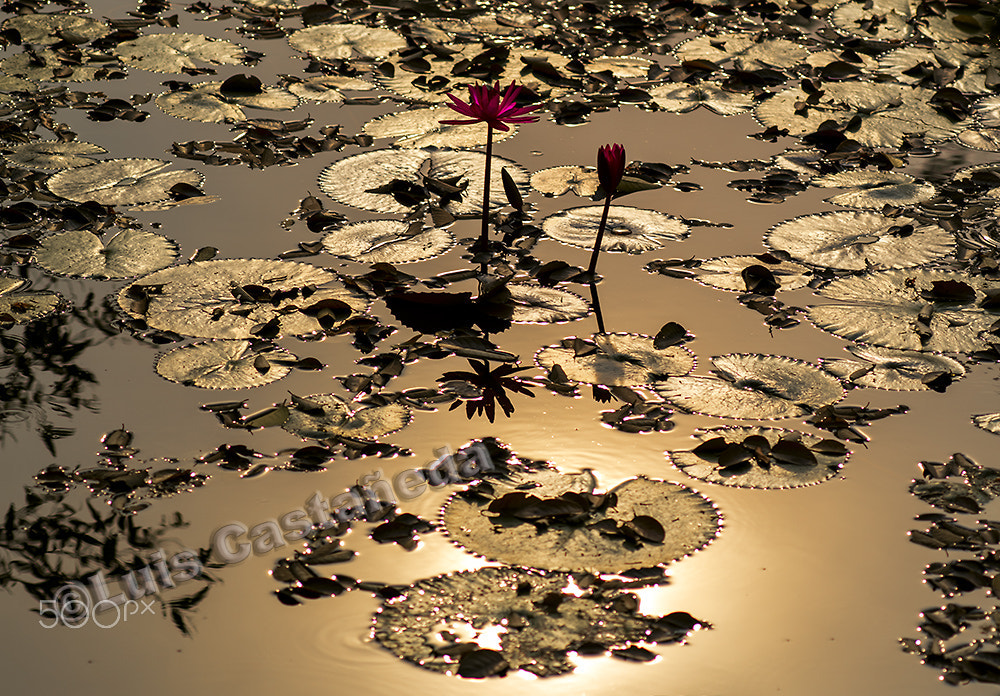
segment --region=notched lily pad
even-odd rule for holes
[[[654,384],[654,389],[669,402],[688,412],[726,418],[769,420],[803,416],[820,407],[836,403],[844,397],[844,391],[838,379],[814,365],[787,357],[750,354],[731,354],[712,358],[713,371],[718,377],[672,377]]]
[[[172,187],[182,184],[197,187],[201,185],[204,177],[194,169],[170,171],[159,171],[169,166],[169,162],[157,159],[113,159],[58,172],[48,179],[47,186],[52,193],[65,199],[77,202],[95,201],[103,205],[127,205],[149,203],[169,199]]]
[[[558,166],[540,170],[531,175],[530,183],[532,188],[547,196],[560,196],[571,191],[577,196],[589,198],[595,194],[599,186],[599,181],[596,167],[568,166]]]
[[[19,34],[23,43],[39,46],[48,46],[62,42],[65,37],[72,37],[74,43],[80,44],[87,43],[109,34],[111,30],[107,23],[90,17],[59,13],[38,13],[36,14],[24,14],[6,19],[1,27],[5,30],[15,29]]]
[[[677,113],[687,113],[701,106],[717,114],[727,116],[744,113],[750,110],[755,103],[750,93],[730,91],[710,82],[702,82],[694,85],[682,83],[671,83],[654,87],[648,91],[652,102],[665,111]]]
[[[163,73],[180,73],[187,69],[198,69],[204,64],[215,65],[235,65],[245,60],[247,55],[243,48],[228,41],[216,39],[200,34],[184,33],[161,33],[148,35],[118,44],[117,53],[127,65],[149,71]]]
[[[456,242],[454,235],[445,229],[437,228],[424,229],[420,223],[414,232],[410,223],[393,220],[374,220],[354,223],[337,228],[322,237],[324,252],[365,263],[384,263],[397,264],[414,262],[433,258],[444,253],[454,246]]]
[[[49,170],[55,170],[84,166],[96,163],[90,155],[99,155],[107,152],[104,148],[91,143],[80,141],[63,142],[56,140],[44,140],[26,143],[14,147],[12,151],[4,156],[11,163],[19,166]]]
[[[297,360],[294,355],[270,342],[239,340],[213,340],[180,347],[159,356],[155,366],[156,372],[167,380],[184,385],[210,389],[245,389],[264,385],[282,378],[290,372],[289,365]]]
[[[26,323],[43,317],[60,310],[67,305],[65,299],[57,293],[49,291],[27,291],[29,283],[26,279],[16,278],[0,273],[0,327]]]
[[[667,457],[687,475],[712,483],[736,487],[771,489],[794,488],[816,484],[832,478],[846,462],[851,452],[838,441],[790,430],[761,427],[725,427],[698,431],[695,436],[700,443],[692,449],[667,452]]]
[[[360,407],[355,409],[335,394],[317,394],[293,398],[287,418],[281,428],[303,438],[322,439],[337,437],[371,440],[400,430],[410,423],[411,417],[409,409],[401,403],[392,403],[381,406]]]
[[[211,123],[236,122],[245,121],[247,117],[244,109],[255,109],[284,111],[296,108],[299,103],[299,98],[288,91],[275,87],[262,87],[259,93],[227,93],[222,91],[223,82],[214,81],[195,85],[190,89],[168,92],[157,96],[155,102],[157,106],[169,115],[184,119]]]
[[[962,364],[950,357],[928,352],[904,351],[860,345],[846,347],[856,359],[820,359],[823,368],[835,375],[858,386],[863,387],[902,391],[932,390],[943,391],[949,384],[965,375],[966,371]]]
[[[162,269],[172,264],[180,254],[177,244],[163,236],[139,229],[124,229],[106,241],[88,230],[75,230],[58,233],[42,239],[34,255],[37,265],[53,274],[77,277],[91,277],[105,280],[132,278]]]
[[[522,670],[544,678],[567,674],[575,669],[569,653],[596,655],[615,649],[650,652],[637,643],[667,644],[682,641],[693,630],[711,627],[683,611],[660,617],[639,614],[635,596],[598,578],[588,578],[585,588],[578,588],[579,579],[565,573],[541,573],[506,567],[487,567],[482,569],[421,580],[384,604],[375,616],[372,632],[375,641],[401,659],[431,671],[471,678],[501,677]]]
[[[828,202],[846,207],[882,209],[884,205],[899,206],[908,206],[932,198],[937,191],[931,183],[915,180],[912,176],[899,172],[866,171],[859,170],[829,174],[814,178],[811,183],[816,186],[827,188],[843,188],[851,190],[827,199]]]
[[[295,49],[324,60],[351,59],[357,55],[363,58],[386,58],[391,54],[406,47],[407,43],[403,37],[390,29],[351,24],[324,24],[300,29],[287,38],[289,43]]]
[[[713,504],[699,493],[679,484],[642,478],[628,480],[604,494],[593,493],[593,478],[590,474],[570,476],[544,471],[536,482],[530,474],[515,476],[510,483],[491,480],[492,492],[470,496],[454,495],[445,506],[441,517],[450,539],[465,550],[500,562],[542,569],[619,573],[631,569],[647,568],[670,563],[704,547],[718,535],[721,519]]]
[[[511,319],[514,323],[535,324],[562,323],[579,319],[590,313],[590,307],[586,300],[576,294],[556,288],[551,288],[529,283],[510,283],[505,287],[510,293],[514,307]]]
[[[788,261],[781,261],[773,257],[764,260],[758,256],[730,256],[707,259],[698,264],[695,280],[705,285],[719,289],[743,293],[756,291],[754,287],[748,287],[746,269],[760,265],[770,274],[777,286],[775,290],[792,290],[806,287],[812,278],[812,271],[807,267],[797,263]]]
[[[454,125],[444,124],[440,122],[455,117],[455,111],[445,106],[435,106],[388,114],[375,118],[364,125],[363,132],[375,138],[396,138],[394,145],[418,148],[432,147],[447,148],[470,148],[486,145],[488,128],[485,122]],[[505,132],[493,130],[493,142],[505,140],[516,134],[516,125]]]
[[[689,226],[682,220],[651,210],[611,205],[609,211],[606,228],[601,247],[603,251],[637,254],[660,248],[666,243],[685,239],[689,233]],[[549,216],[542,221],[543,232],[549,237],[574,247],[592,249],[595,243],[604,206],[587,206],[566,210]]]
[[[549,371],[557,365],[561,368],[567,379],[578,382],[608,386],[635,386],[644,385],[669,376],[686,375],[694,369],[695,361],[693,353],[683,346],[674,345],[661,349],[654,348],[654,337],[637,334],[614,333],[610,334],[596,334],[587,339],[573,337],[564,339],[561,343],[541,349],[535,356],[536,365]]]

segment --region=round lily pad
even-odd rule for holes
[[[694,85],[682,83],[670,83],[654,87],[648,90],[652,102],[665,111],[676,113],[686,113],[702,106],[719,115],[728,116],[748,112],[755,103],[750,93],[736,92],[725,90],[720,86],[705,81]]]
[[[987,413],[972,416],[972,420],[975,425],[991,433],[1000,435],[1000,413]]]
[[[443,508],[442,521],[451,540],[468,551],[495,561],[533,568],[615,573],[667,564],[695,552],[713,541],[720,529],[720,516],[710,500],[683,485],[644,478],[630,479],[612,489],[604,496],[593,496],[593,490],[580,490],[572,484],[593,477],[545,477],[533,488],[531,475],[515,476],[511,482],[490,481],[494,493],[474,496],[453,495]]]
[[[730,256],[707,259],[701,262],[697,268],[698,274],[695,278],[697,282],[719,289],[743,293],[748,292],[747,284],[742,274],[746,268],[761,265],[772,273],[779,286],[778,290],[792,290],[804,287],[811,281],[812,271],[805,266],[794,262],[784,261],[763,261],[755,256]]]
[[[375,138],[396,138],[394,145],[418,148],[429,147],[452,148],[468,148],[486,145],[488,126],[484,122],[450,125],[440,122],[457,117],[455,111],[445,106],[435,106],[409,110],[380,116],[366,123],[363,128],[363,132]],[[516,134],[516,125],[505,132],[494,130],[493,137],[494,142],[505,140]]]
[[[349,315],[366,310],[368,300],[344,286],[334,273],[305,263],[260,259],[226,259],[195,262],[165,269],[139,279],[121,291],[118,296],[119,305],[131,316],[144,319],[150,327],[192,337],[245,339],[255,335],[264,338],[280,333],[298,336],[314,334],[324,330],[327,316],[331,328]]]
[[[586,300],[576,294],[557,288],[551,288],[529,283],[511,283],[506,286],[514,306],[512,322],[523,324],[538,324],[561,323],[576,320],[589,314],[590,307]]]
[[[63,61],[61,55],[50,48],[34,50],[33,55],[25,52],[14,54],[0,60],[0,70],[8,76],[38,82],[80,82],[96,80],[99,76],[117,68],[121,69],[120,63],[109,62],[105,53],[84,49],[80,57],[69,62]]]
[[[286,376],[290,370],[287,364],[297,359],[291,353],[269,342],[253,342],[245,340],[214,340],[192,344],[174,349],[160,356],[155,365],[156,372],[167,380],[184,385],[210,389],[242,389],[256,387],[273,382]]]
[[[111,30],[107,23],[90,17],[59,13],[39,13],[35,14],[25,14],[9,18],[2,23],[3,30],[17,30],[23,43],[38,46],[47,46],[61,42],[66,37],[72,37],[74,43],[80,44],[87,43],[109,34]]]
[[[241,95],[237,94],[224,94],[219,90],[223,83],[219,81],[197,84],[190,89],[169,92],[156,96],[155,104],[167,114],[183,119],[210,123],[239,122],[247,119],[244,109],[291,110],[298,106],[299,98],[290,92],[276,87],[266,87],[258,94]]]
[[[164,200],[170,197],[170,189],[179,183],[197,187],[203,182],[203,176],[194,169],[162,171],[170,163],[159,159],[113,159],[61,171],[51,176],[47,183],[49,190],[56,195],[75,202],[95,201],[103,205],[125,205],[147,203]]]
[[[689,226],[679,219],[651,210],[611,205],[609,211],[605,232],[601,246],[603,251],[637,254],[661,248],[665,243],[685,239],[689,233]],[[542,231],[549,237],[574,247],[592,249],[595,243],[604,206],[587,206],[561,211],[542,220]]]
[[[345,100],[341,90],[356,91],[366,91],[375,89],[375,85],[357,78],[333,75],[334,76],[320,75],[289,84],[287,90],[301,99],[326,103],[338,103]]]
[[[712,358],[713,371],[718,377],[701,377],[693,376],[671,377],[653,384],[655,391],[668,401],[687,412],[726,418],[768,420],[803,416],[820,407],[838,402],[844,397],[844,391],[838,379],[814,365],[787,357],[750,354],[731,354]]]
[[[444,575],[420,581],[385,603],[375,615],[372,635],[377,642],[397,657],[427,670],[470,678],[502,677],[521,670],[543,678],[571,673],[576,667],[570,656],[585,646],[601,651],[637,643],[673,643],[681,640],[692,630],[709,626],[682,611],[659,617],[637,613],[633,595],[619,587],[607,586],[599,577],[580,589],[572,576],[565,573],[542,573],[510,567],[486,567],[478,570]],[[630,649],[653,653],[634,645]]]
[[[58,233],[43,239],[35,253],[35,262],[42,268],[54,274],[77,277],[90,277],[107,280],[132,278],[159,270],[172,264],[179,255],[177,244],[163,236],[140,229],[126,229],[105,241],[88,230],[75,230]]]
[[[159,73],[181,73],[185,68],[190,69],[201,68],[204,64],[213,65],[235,65],[240,63],[247,57],[243,48],[228,41],[216,39],[200,34],[176,32],[145,35],[133,40],[123,42],[117,45],[117,53],[128,66]]]
[[[910,23],[913,17],[912,4],[907,0],[875,0],[869,3],[846,2],[839,4],[829,13],[829,21],[842,32],[865,39],[880,41],[901,41],[909,37],[913,30]]]
[[[11,163],[19,166],[50,170],[55,170],[84,166],[96,163],[90,155],[103,154],[107,152],[104,148],[91,143],[80,141],[65,142],[54,140],[44,140],[25,143],[14,147],[12,151],[3,156]]]
[[[608,386],[636,386],[648,384],[668,376],[685,375],[694,369],[695,359],[690,350],[682,346],[672,346],[662,349],[655,349],[653,337],[638,334],[620,333],[595,334],[588,340],[576,338],[565,339],[559,344],[544,348],[535,355],[535,363],[546,370],[558,364],[569,379],[578,382]]]
[[[898,268],[923,265],[952,253],[955,243],[954,236],[935,224],[922,224],[911,218],[903,217],[890,217],[870,211],[841,211],[802,216],[780,223],[771,229],[765,237],[765,243],[771,248],[787,252],[795,260],[813,265],[845,270],[863,270],[874,267]]]
[[[818,291],[830,303],[809,307],[807,316],[818,327],[848,340],[896,349],[962,353],[988,349],[990,342],[979,335],[991,327],[1000,315],[990,298],[1000,293],[1000,282],[953,272],[911,269],[907,270],[884,270],[835,280]]]
[[[0,273],[0,327],[4,324],[23,324],[43,317],[60,310],[68,304],[60,294],[49,291],[27,291],[28,281],[20,278],[16,278]]]
[[[687,475],[710,483],[743,488],[776,489],[793,488],[813,485],[830,479],[842,468],[851,453],[838,441],[824,439],[818,436],[791,430],[761,427],[740,427],[732,426],[697,431],[695,437],[700,443],[690,450],[667,451],[667,457]]]
[[[892,75],[899,82],[910,84],[919,82],[935,71],[954,71],[954,79],[947,85],[965,93],[987,93],[991,91],[987,84],[987,71],[1000,68],[1000,57],[990,47],[966,42],[948,42],[927,46],[902,46],[879,56],[879,71]]]
[[[965,375],[966,371],[963,365],[954,359],[947,356],[928,352],[904,351],[871,346],[855,345],[846,348],[857,359],[824,359],[820,361],[824,369],[858,386],[888,390],[907,391],[925,390],[933,387],[935,377],[945,379],[948,383]]]
[[[327,253],[365,263],[386,263],[395,264],[415,262],[436,257],[444,253],[456,244],[455,236],[447,230],[439,228],[424,229],[418,225],[417,231],[411,231],[410,223],[393,220],[372,220],[354,223],[332,230],[322,238],[324,249]]]
[[[383,58],[406,47],[406,40],[397,33],[389,29],[351,24],[323,24],[307,27],[296,31],[288,37],[289,44],[295,49],[324,60],[350,59],[357,55],[363,58]]]
[[[714,36],[708,35],[700,35],[682,42],[674,49],[674,53],[679,61],[708,60],[719,64],[731,60],[737,69],[749,71],[765,68],[790,68],[804,61],[809,51],[804,47],[784,38],[766,39],[760,32],[746,33],[725,32]]]
[[[410,423],[411,415],[407,407],[399,403],[392,403],[382,406],[361,407],[355,410],[350,405],[334,394],[316,394],[295,399],[282,428],[303,438],[324,439],[338,436],[370,440],[400,430]]]
[[[537,171],[531,175],[530,183],[532,188],[547,196],[560,196],[570,191],[579,197],[589,198],[595,194],[599,186],[597,171],[595,167],[568,166],[557,166]]]
[[[912,176],[898,172],[888,172],[859,170],[829,174],[814,178],[811,182],[813,185],[828,188],[844,188],[850,190],[827,199],[828,202],[846,207],[882,209],[886,205],[902,207],[911,205],[932,198],[936,192],[935,187],[929,183],[915,180]]]

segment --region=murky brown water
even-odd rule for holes
[[[192,617],[193,637],[184,637],[164,618],[147,614],[110,629],[42,629],[27,594],[17,589],[0,603],[6,691],[95,693],[133,689],[157,695],[187,690],[258,694],[294,689],[375,693],[475,693],[618,694],[868,694],[930,696],[951,690],[897,646],[898,637],[914,635],[918,612],[939,600],[920,580],[923,566],[943,555],[907,542],[913,516],[929,509],[906,491],[921,458],[942,461],[958,450],[988,466],[994,464],[995,437],[972,426],[969,415],[997,409],[997,366],[979,365],[944,394],[856,391],[846,401],[880,407],[907,403],[911,412],[872,424],[868,448],[858,448],[836,480],[802,490],[740,490],[692,481],[664,460],[663,450],[688,447],[694,429],[722,425],[721,419],[677,414],[671,433],[628,435],[600,425],[601,406],[589,398],[570,400],[537,388],[535,398],[516,397],[512,418],[466,420],[464,410],[417,413],[411,426],[386,440],[414,451],[415,457],[334,462],[323,474],[277,472],[245,481],[230,472],[203,467],[213,478],[206,487],[162,501],[137,515],[137,522],[153,526],[163,516],[179,511],[191,525],[174,533],[180,546],[207,546],[213,530],[234,520],[252,524],[300,507],[316,490],[332,496],[374,469],[390,475],[433,459],[435,449],[492,434],[521,455],[548,460],[566,471],[592,468],[605,488],[639,474],[685,483],[713,498],[725,519],[721,536],[705,550],[670,567],[671,585],[640,592],[644,613],[686,611],[715,625],[713,630],[695,632],[686,645],[662,646],[655,664],[637,665],[604,658],[583,659],[575,675],[540,681],[519,676],[479,684],[442,676],[402,663],[367,639],[376,600],[362,591],[288,608],[274,601],[270,570],[281,550],[218,570],[219,581]],[[807,325],[771,334],[759,315],[739,305],[731,294],[640,270],[650,259],[762,252],[761,237],[771,225],[797,215],[833,209],[814,188],[780,205],[750,205],[741,192],[726,187],[731,173],[697,168],[676,179],[698,182],[703,190],[687,193],[664,189],[630,195],[626,204],[734,225],[731,229],[696,227],[688,240],[642,256],[602,255],[600,295],[607,330],[653,334],[668,320],[691,330],[702,375],[709,356],[733,352],[784,355],[809,360],[843,355],[844,341]],[[249,433],[223,429],[198,405],[230,396],[167,383],[151,369],[158,348],[121,336],[87,349],[78,361],[99,379],[91,391],[101,406],[72,413],[73,435],[58,441],[54,459],[26,426],[3,446],[0,482],[13,500],[45,464],[91,466],[101,434],[125,424],[144,457],[174,457],[187,462],[228,441],[267,451],[297,446],[298,440],[278,428]],[[572,129],[545,122],[529,125],[494,150],[533,171],[560,164],[591,164],[599,144],[622,142],[631,158],[664,163],[768,157],[782,148],[745,137],[761,129],[748,115],[725,119],[700,111],[678,116],[623,107]],[[307,193],[317,193],[316,175],[339,155],[330,152],[291,166],[252,172],[244,167],[203,167],[206,192],[221,198],[212,204],[137,215],[180,243],[184,258],[205,244],[220,248],[220,258],[271,257],[312,236],[301,223],[287,232],[279,224]],[[346,541],[362,554],[350,564],[333,569],[367,580],[402,583],[485,564],[431,533],[413,553],[365,541],[359,528]],[[230,137],[226,126],[185,123],[151,107],[145,123],[91,124],[80,111],[65,118],[82,139],[103,144],[112,156],[159,157],[176,141]],[[279,382],[237,394],[255,410],[288,396],[332,391],[334,375],[350,374],[357,354],[343,337],[318,343],[282,342],[301,357],[314,356],[329,366],[321,373],[295,372]],[[569,325],[514,326],[499,343],[527,363],[537,348],[597,330],[593,315]],[[281,118],[311,117],[354,134],[369,117],[392,108],[307,105]],[[394,382],[394,389],[431,385],[446,370],[464,369],[464,359],[417,362]],[[269,56],[254,72],[264,80],[298,67],[284,42],[243,41]],[[33,270],[35,281],[77,299],[116,292],[122,284],[50,279]],[[100,86],[111,96],[160,91],[161,77],[134,71],[126,81]],[[456,249],[440,258],[401,269],[424,277],[467,265]],[[534,255],[584,266],[590,253],[542,240]],[[446,494],[433,492],[405,505],[403,510],[434,519]],[[584,201],[535,197],[536,218]],[[322,256],[307,261],[358,273],[365,267]],[[814,295],[807,289],[781,295],[786,304],[809,305]],[[187,30],[219,33],[219,27],[181,18]],[[454,227],[459,237],[476,234],[478,221],[464,221]],[[94,14],[121,15],[128,7],[103,2]],[[324,202],[354,220],[376,216]],[[979,153],[955,149],[969,163],[989,160]],[[993,687],[968,686],[965,695],[996,693]]]

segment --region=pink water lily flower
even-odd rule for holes
[[[470,102],[466,103],[451,94],[446,95],[454,102],[447,106],[470,119],[440,120],[442,124],[455,125],[485,122],[491,127],[503,131],[509,131],[508,123],[527,123],[537,121],[537,117],[524,115],[538,108],[538,105],[518,107],[515,99],[523,87],[511,83],[501,95],[499,81],[492,85],[469,86]]]

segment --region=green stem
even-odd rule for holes
[[[596,237],[595,244],[588,269],[588,274],[595,274],[597,263],[606,226],[613,193],[609,193],[606,197],[598,232]]]
[[[488,248],[489,240],[488,234],[490,191],[491,159],[492,157],[492,140],[493,128],[491,124],[488,124],[488,131],[486,147],[486,157],[483,200],[482,221],[481,236],[478,245],[484,251]]]

